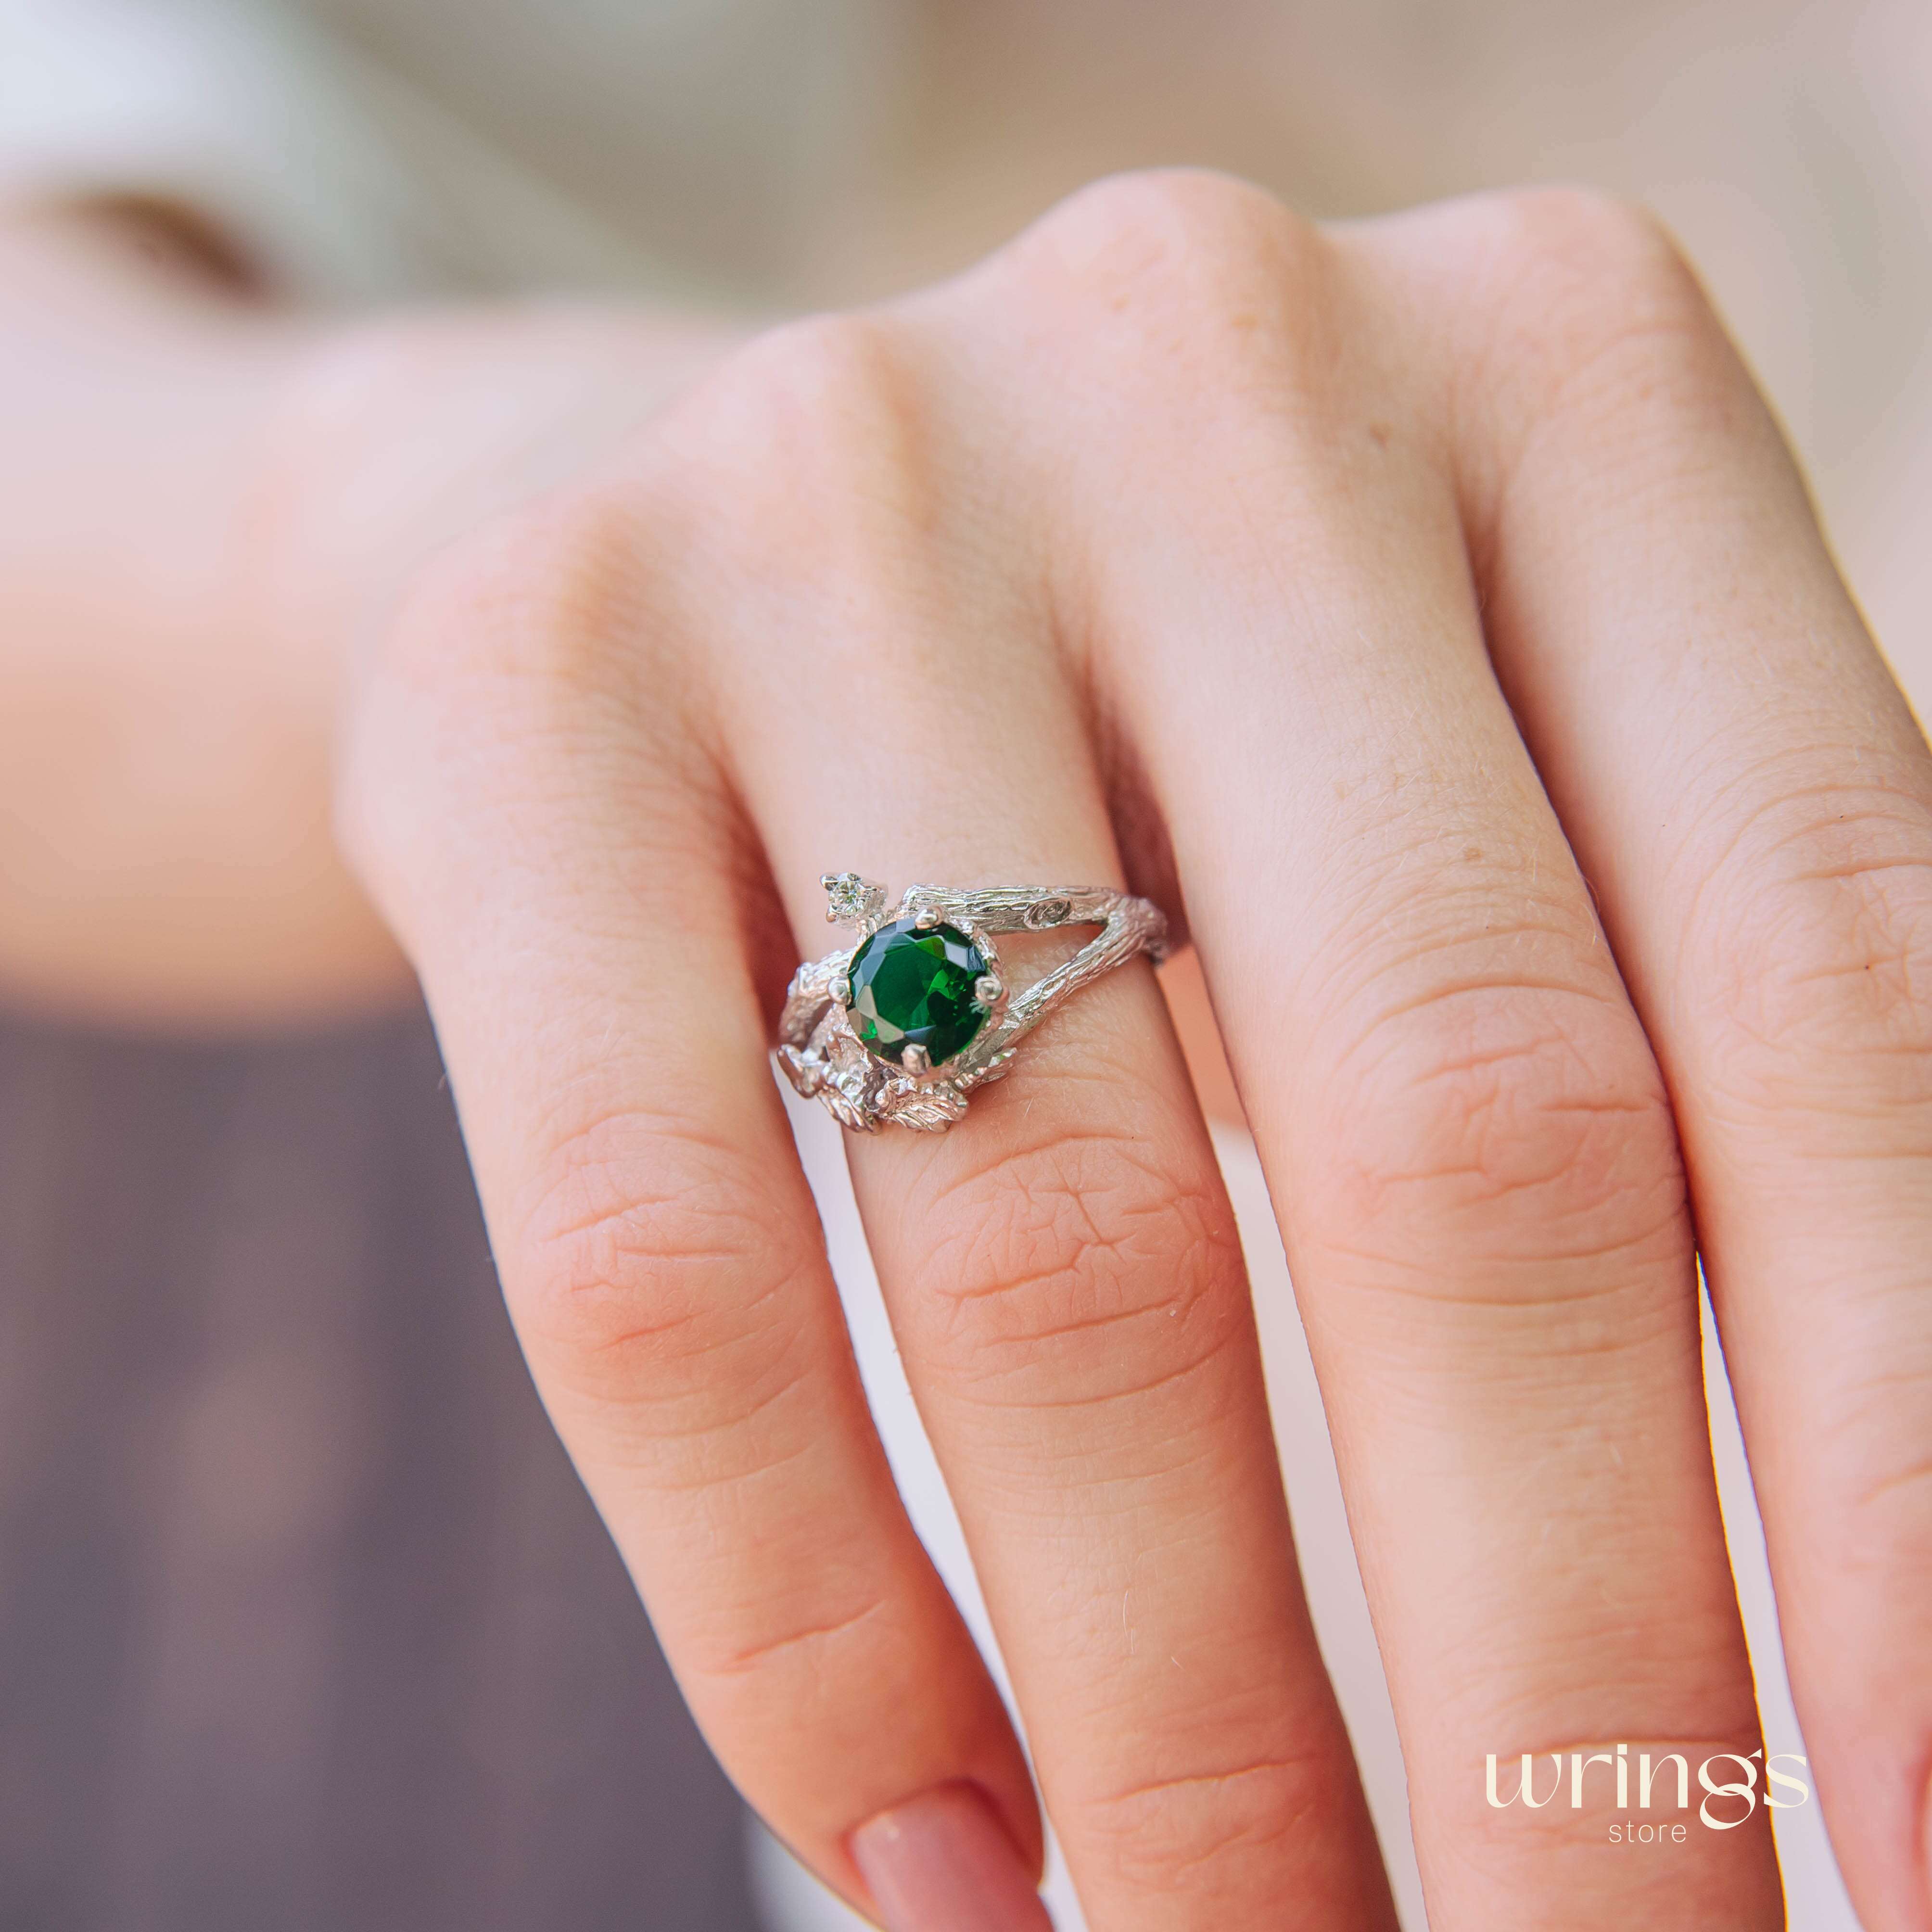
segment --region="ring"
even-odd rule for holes
[[[1018,1042],[1053,1010],[1107,971],[1144,953],[1157,964],[1168,950],[1166,920],[1147,899],[1108,890],[1018,886],[962,891],[926,885],[909,886],[890,915],[885,886],[849,872],[823,875],[829,921],[856,931],[854,945],[800,965],[790,982],[779,1021],[776,1061],[801,1096],[817,1096],[847,1129],[869,1133],[888,1121],[926,1132],[944,1131],[965,1114],[968,1094],[1009,1072]],[[1000,964],[995,934],[1099,925],[1102,932],[1082,950],[1018,994]]]

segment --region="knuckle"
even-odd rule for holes
[[[1328,260],[1327,245],[1317,229],[1263,191],[1232,178],[1203,170],[1165,170],[1122,174],[1090,185],[1058,206],[1024,236],[1012,254],[1025,286],[1087,354],[1112,348],[1140,366],[1221,380],[1264,354],[1271,358],[1307,346]]]
[[[1922,1450],[1901,1460],[1895,1448],[1864,1480],[1851,1507],[1840,1515],[1828,1532],[1835,1568],[1846,1576],[1876,1582],[1898,1600],[1932,1606],[1932,1456]],[[1922,1377],[1916,1392],[1922,1400],[1928,1391]],[[1886,1392],[1895,1400],[1899,1390]]]
[[[731,521],[776,532],[822,531],[826,518],[860,509],[878,496],[881,481],[908,457],[919,413],[917,380],[903,327],[880,313],[825,313],[792,320],[757,336],[724,361],[680,407],[667,442],[701,491],[707,483],[722,490],[735,512]]]
[[[1564,267],[1581,277],[1600,278],[1619,284],[1642,284],[1660,275],[1673,278],[1682,271],[1681,259],[1667,228],[1646,206],[1594,186],[1560,184],[1509,188],[1476,197],[1470,206],[1496,226],[1498,248],[1504,260],[1533,268]]]
[[[796,627],[800,601],[903,584],[916,556],[931,555],[930,535],[946,513],[932,450],[939,429],[910,331],[898,317],[873,311],[818,315],[787,323],[753,339],[721,364],[672,413],[654,442],[653,493],[664,501],[681,571],[693,581],[731,586],[738,620],[751,631]],[[856,650],[866,630],[843,613],[821,630],[825,640],[850,637]]]
[[[612,642],[630,628],[623,621],[635,592],[640,560],[638,506],[626,492],[612,484],[580,486],[510,512],[461,539],[424,568],[402,602],[382,667],[388,675],[434,694],[466,688],[480,680],[528,688],[559,683],[578,688],[596,681],[608,663]]]
[[[1318,1830],[1336,1810],[1334,1765],[1320,1751],[1270,1754],[1253,1762],[1207,1768],[1147,1781],[1079,1805],[1077,1828],[1106,1858],[1108,1868],[1136,1888],[1196,1893],[1225,1888],[1248,1897],[1255,1864],[1267,1865],[1286,1847]]]
[[[833,1695],[850,1697],[856,1680],[877,1676],[881,1648],[890,1640],[896,1649],[905,1646],[900,1606],[892,1596],[870,1586],[874,1580],[862,1575],[830,1603],[786,1604],[789,1617],[766,1612],[754,1618],[718,1619],[698,1635],[680,1660],[687,1678],[762,1703],[767,1712],[775,1696],[796,1720],[820,1716],[811,1707]]]
[[[1214,1355],[1239,1333],[1246,1308],[1238,1235],[1219,1176],[1132,1133],[1088,1128],[1002,1152],[998,1160],[936,1178],[919,1202],[920,1224],[931,1232],[919,1300],[933,1312],[928,1348],[944,1372],[1016,1402],[1076,1404],[1133,1394],[1185,1374]]]
[[[1473,198],[1444,212],[1441,237],[1463,266],[1465,304],[1484,339],[1475,366],[1505,384],[1526,427],[1557,411],[1622,410],[1636,396],[1658,394],[1702,416],[1712,400],[1737,392],[1737,368],[1726,337],[1696,277],[1666,226],[1646,207],[1591,188],[1562,187],[1508,190]]]
[[[761,437],[792,430],[814,447],[824,430],[825,422],[872,412],[896,393],[902,380],[904,354],[901,330],[887,315],[874,311],[824,311],[799,317],[761,332],[728,357],[698,393],[709,397],[724,417],[741,414],[752,433]]]
[[[1695,280],[1670,232],[1652,212],[1639,204],[1593,189],[1565,187],[1509,190],[1486,198],[1482,210],[1490,231],[1490,268],[1520,301],[1547,305],[1564,320],[1579,322],[1591,315],[1615,328],[1657,319],[1678,321],[1708,314]]]
[[[616,485],[597,484],[507,514],[455,543],[422,569],[405,593],[380,649],[361,666],[338,764],[333,807],[338,844],[394,916],[401,916],[469,834],[534,798],[550,798],[580,782],[578,752],[620,727],[660,754],[650,766],[671,786],[697,782],[692,692],[675,664],[654,667],[637,505]]]
[[[1859,794],[1834,790],[1779,801],[1754,815],[1720,866],[1726,886],[1706,892],[1690,943],[1714,964],[1707,980],[1718,989],[1724,1090],[1756,1109],[1786,1116],[1791,1106],[1896,1118],[1898,1109],[1932,1106],[1932,813],[1910,794],[1876,787]]]
[[[1076,191],[1041,219],[1033,232],[1071,260],[1089,266],[1098,280],[1112,273],[1124,273],[1130,286],[1149,258],[1184,266],[1201,262],[1211,268],[1240,258],[1258,245],[1264,250],[1288,250],[1312,238],[1313,231],[1274,196],[1237,178],[1206,170],[1172,168],[1137,170],[1109,176]]]
[[[1471,1258],[1544,1263],[1594,1257],[1646,1244],[1679,1221],[1685,1194],[1672,1122],[1660,1075],[1634,1017],[1611,995],[1585,982],[1491,977],[1438,981],[1355,1030],[1330,1087],[1323,1123],[1331,1182],[1328,1213],[1350,1244],[1408,1256],[1438,1251],[1445,1229]],[[1548,1294],[1553,1276],[1539,1267],[1536,1292]]]
[[[784,1393],[802,1371],[788,1345],[796,1324],[783,1318],[782,1302],[816,1255],[769,1189],[746,1172],[741,1156],[690,1123],[628,1112],[604,1115],[563,1136],[542,1164],[502,1262],[505,1292],[525,1348],[562,1387],[577,1396],[663,1410],[666,1431],[683,1428],[700,1410],[707,1430],[742,1420]]]

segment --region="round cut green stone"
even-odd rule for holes
[[[984,956],[964,932],[944,922],[922,930],[908,916],[881,926],[855,950],[848,974],[851,991],[848,1005],[854,1032],[871,1053],[897,1064],[910,1043],[922,1046],[935,1067],[963,1051],[976,1034],[987,1016],[974,998],[976,982],[988,970]]]

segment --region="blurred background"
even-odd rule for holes
[[[670,1932],[792,1932],[816,1910],[748,1840],[736,1802],[690,1728],[622,1572],[530,1394],[501,1307],[428,1024],[410,1007],[280,1036],[190,1040],[0,1009],[0,1924],[9,1928],[644,1927]],[[962,266],[1082,182],[1118,168],[1182,160],[1233,169],[1315,215],[1346,217],[1516,181],[1583,178],[1647,200],[1670,220],[1704,275],[1800,448],[1846,570],[1922,715],[1932,694],[1932,10],[1906,0],[0,0],[0,209],[94,200],[184,208],[290,301],[345,310],[433,297],[560,290],[692,298],[761,315],[866,298]],[[901,1466],[936,1547],[949,1534],[857,1280],[854,1307]],[[1386,1758],[1340,1546],[1316,1554],[1344,1577],[1323,1628],[1372,1760]],[[1283,1426],[1303,1535],[1326,1508],[1319,1431]],[[1851,1924],[1815,1844],[1793,1891],[1801,1928]],[[1378,1821],[1400,1829],[1400,1767],[1382,1765]],[[1742,1545],[1751,1533],[1735,1456],[1726,1498]],[[1222,1140],[1241,1198],[1238,1124]],[[1299,1375],[1284,1334],[1270,1372]]]

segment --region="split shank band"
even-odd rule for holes
[[[1144,953],[1158,963],[1167,950],[1166,917],[1150,902],[1114,890],[1020,886],[963,891],[927,885],[910,886],[890,912],[886,887],[854,873],[824,874],[829,920],[856,932],[854,945],[801,965],[791,981],[780,1019],[776,1060],[800,1094],[818,1098],[848,1130],[871,1132],[887,1121],[925,1131],[942,1131],[964,1115],[970,1091],[1007,1073],[1019,1041],[1060,1005],[1106,972]],[[1018,993],[1000,964],[997,935],[1099,926],[1100,932],[1084,949]]]

